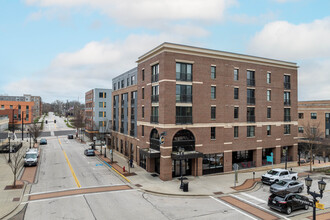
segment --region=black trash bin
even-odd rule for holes
[[[188,192],[188,182],[183,182],[183,192]]]

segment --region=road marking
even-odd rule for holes
[[[123,175],[115,169],[110,165],[104,161],[103,162],[100,158],[101,161],[113,170],[122,177],[128,182],[132,182],[128,179]]]
[[[290,220],[290,218],[287,218],[284,216],[270,210],[256,204],[242,198],[234,195],[232,194],[229,195],[233,197],[234,197],[240,200],[250,204],[259,208],[267,211],[268,212],[281,217],[282,218],[288,220]]]
[[[227,206],[228,207],[246,216],[252,219],[257,220],[258,220],[258,219],[251,216],[243,212],[238,209],[237,209],[234,207],[226,203],[219,200],[220,199],[215,198],[212,196],[209,197],[220,203]]]
[[[267,203],[267,201],[260,199],[256,197],[243,192],[241,193],[240,194],[253,199],[262,203],[268,204]]]
[[[78,180],[72,167],[66,154],[64,150],[63,151],[64,154],[70,169],[76,183],[79,189],[81,186]]]

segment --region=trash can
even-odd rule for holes
[[[188,192],[188,182],[183,182],[183,192]]]

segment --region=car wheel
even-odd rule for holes
[[[286,210],[286,214],[289,214],[287,215],[291,214],[292,210],[292,209],[289,205]]]
[[[302,188],[299,188],[298,191],[298,193],[301,193],[302,192]]]
[[[292,180],[296,180],[296,177],[292,177]]]
[[[306,204],[304,207],[305,210],[308,210],[309,208],[308,204],[307,206]]]

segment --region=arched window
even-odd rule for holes
[[[174,135],[172,143],[172,151],[174,152],[178,152],[178,148],[181,147],[182,147],[186,150],[184,151],[195,151],[195,138],[192,132],[188,130],[180,130]]]
[[[150,148],[153,149],[154,149],[159,151],[160,149],[159,134],[157,130],[157,129],[154,128],[154,130],[153,128],[150,134]]]

